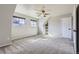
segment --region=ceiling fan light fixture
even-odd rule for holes
[[[44,15],[42,16],[45,17],[50,14],[46,12],[45,7],[44,5],[43,8],[39,11],[38,16]]]
[[[45,13],[45,10],[42,10],[42,13]]]

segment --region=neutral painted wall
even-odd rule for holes
[[[45,17],[44,18],[42,14],[39,18],[38,25],[40,35],[41,34],[45,35],[45,23],[49,20],[47,19],[51,16],[50,15]]]
[[[26,17],[25,24],[21,26],[16,26],[12,25],[12,29],[11,34],[12,40],[25,37],[36,35],[37,35],[38,28],[36,27],[32,27],[31,24],[30,19],[32,18],[30,18],[25,15],[18,13],[14,13],[15,16],[24,17],[25,19]],[[33,17],[32,19],[34,19]]]
[[[5,5],[7,4],[2,5],[4,4],[0,5],[0,47],[3,46],[10,44],[11,40],[10,36],[11,36],[10,32],[11,34],[11,20],[14,10],[16,6],[17,5],[7,5],[9,4]]]
[[[68,23],[71,24],[69,23],[71,18],[69,18],[73,15],[71,14],[67,14],[65,15],[54,17],[50,17],[52,18],[48,19],[48,32],[49,36],[56,37],[64,37],[62,36],[66,37],[62,34],[64,33],[65,35],[64,30],[64,29],[62,25],[63,25],[62,20],[63,19],[67,19],[65,18],[69,19]],[[67,26],[70,27],[70,26],[71,25]]]
[[[48,21],[48,35],[54,37],[61,37],[61,33],[62,35],[61,30],[61,22],[59,18],[53,18],[51,17]]]

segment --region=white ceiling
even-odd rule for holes
[[[18,5],[17,6],[15,12],[21,13],[29,16],[36,17],[37,17],[36,10],[39,10],[43,7],[41,6],[45,6],[45,8],[48,12],[49,10],[49,12],[53,17],[56,16],[61,16],[61,15],[73,13],[73,9],[74,5],[72,4],[22,4],[24,5],[20,4]]]

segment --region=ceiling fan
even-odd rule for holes
[[[40,10],[38,10],[36,9],[38,17],[39,16],[43,15],[43,17],[46,17],[48,14],[49,16],[49,14],[46,8],[45,7],[44,5]]]

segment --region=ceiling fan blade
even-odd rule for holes
[[[39,15],[43,14],[40,12],[35,13],[38,15]]]
[[[38,17],[42,15],[40,14],[37,15]]]
[[[41,12],[41,9],[34,9],[35,11],[40,12]]]
[[[51,13],[45,13],[45,15],[49,15]]]
[[[36,12],[37,16],[39,16],[43,13],[37,13]]]

